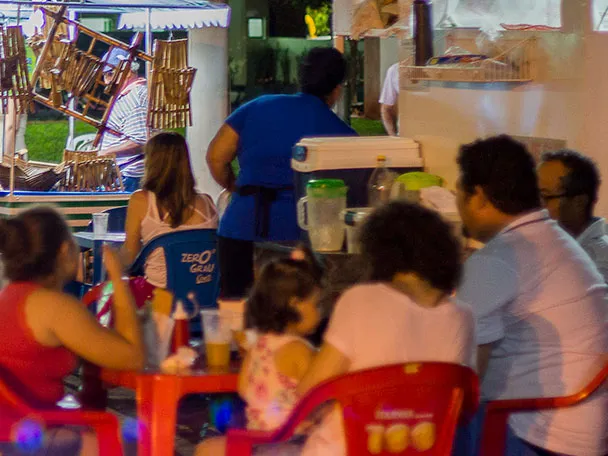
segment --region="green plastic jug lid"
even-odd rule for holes
[[[346,196],[348,188],[342,179],[318,179],[316,180],[312,180],[307,183],[307,196],[315,198],[340,198]]]
[[[316,180],[310,180],[307,184],[307,188],[316,189],[338,189],[346,186],[345,185],[344,181],[340,179],[318,179]]]

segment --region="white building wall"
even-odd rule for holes
[[[197,184],[198,190],[209,194],[215,201],[222,188],[211,177],[206,161],[206,156],[208,145],[224,121],[228,113],[228,73],[227,66],[228,34],[227,29],[221,28],[205,28],[189,30],[189,51],[190,65],[198,69],[191,93],[191,104],[193,125],[187,129],[187,137],[190,149],[191,161]]]

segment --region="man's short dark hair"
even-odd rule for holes
[[[592,216],[593,212],[593,208],[598,198],[598,193],[601,180],[599,171],[595,162],[591,159],[576,151],[568,149],[563,149],[558,151],[545,153],[542,157],[542,163],[560,161],[569,172],[562,181],[562,188],[565,196],[573,196],[584,195],[588,196],[588,204],[587,208],[588,216]]]
[[[299,69],[299,81],[302,92],[324,99],[331,94],[334,89],[344,82],[346,74],[346,62],[342,54],[336,48],[312,48],[304,58]]]
[[[461,146],[457,161],[460,168],[460,185],[467,194],[472,194],[478,186],[482,189],[492,205],[505,214],[514,215],[540,208],[540,198],[535,163],[534,159],[523,144],[506,135],[500,135]]]
[[[363,257],[371,269],[371,280],[390,282],[397,273],[413,272],[437,289],[450,293],[458,286],[461,274],[461,247],[450,226],[435,212],[419,205],[401,201],[395,201],[380,207],[367,217],[361,229],[360,238]]]

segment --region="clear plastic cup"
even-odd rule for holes
[[[207,361],[208,366],[213,367],[229,367],[232,339],[232,313],[219,310],[202,310],[201,314]]]
[[[95,237],[107,234],[108,228],[109,213],[95,213],[92,215],[93,221],[93,231]]]

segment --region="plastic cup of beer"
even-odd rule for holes
[[[203,333],[208,367],[228,367],[230,362],[230,358],[232,338],[231,319],[232,315],[228,312],[219,310],[201,310]]]
[[[92,215],[93,221],[93,231],[95,237],[107,234],[108,228],[109,213],[95,213]]]

